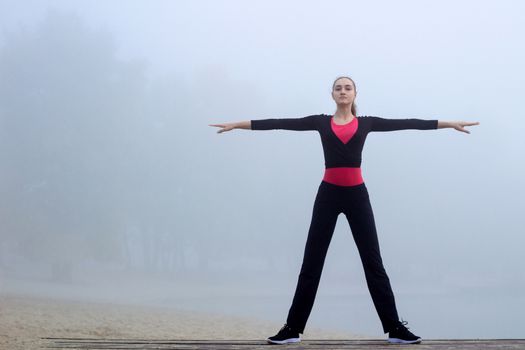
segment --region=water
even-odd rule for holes
[[[63,284],[33,280],[2,280],[0,292],[11,293],[35,294],[60,298],[158,306],[215,314],[240,316],[280,323],[285,321],[295,288],[295,280],[270,280],[261,276],[257,283],[237,276],[233,280],[225,281],[218,274],[217,280],[207,279],[184,283],[143,278],[132,280],[127,276],[94,282],[87,281]],[[468,288],[444,290],[431,289],[427,288],[416,291],[413,287],[405,292],[394,289],[399,316],[408,321],[412,331],[423,338],[455,338],[459,339],[482,338],[525,338],[525,333],[522,328],[525,305],[525,296],[520,289]],[[305,331],[307,334],[309,326],[336,331],[343,331],[370,337],[384,337],[381,324],[365,286],[351,287],[341,281],[337,284],[330,280],[321,281],[317,298]]]
[[[418,335],[428,339],[435,338],[455,338],[459,339],[482,338],[525,338],[525,333],[522,329],[522,315],[525,308],[525,296],[493,296],[473,293],[441,295],[407,295],[396,293],[399,316],[408,321],[408,326]],[[373,337],[383,336],[381,325],[369,295],[318,295],[306,329],[310,326],[326,329],[346,331],[361,335]],[[291,290],[290,296],[215,296],[211,298],[195,298],[187,297],[169,301],[173,304],[186,309],[225,314],[252,317],[284,323],[293,294]]]

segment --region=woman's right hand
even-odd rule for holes
[[[221,129],[217,131],[217,133],[221,133],[224,132],[229,131],[235,128],[235,124],[233,123],[227,123],[225,124],[211,124],[208,126],[220,127]]]
[[[220,133],[232,130],[236,128],[243,129],[251,129],[251,121],[244,121],[240,122],[232,123],[212,124],[208,125],[211,126],[222,128],[216,132]]]

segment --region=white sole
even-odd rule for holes
[[[417,344],[421,343],[422,339],[420,338],[419,338],[415,340],[405,340],[397,338],[388,338],[388,342],[390,343],[397,344]]]
[[[300,342],[300,338],[291,338],[283,340],[284,341],[270,340],[268,337],[267,341],[268,343],[273,344],[280,344],[295,343]]]

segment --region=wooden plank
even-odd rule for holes
[[[102,350],[115,349],[137,349],[146,350],[151,349],[166,350],[170,349],[185,350],[203,349],[208,350],[227,350],[268,349],[269,344],[264,340],[227,340],[169,339],[112,339],[90,338],[41,338],[45,344],[41,347],[51,349]],[[425,340],[420,344],[411,344],[405,345],[389,344],[386,340],[374,339],[372,340],[304,340],[299,343],[285,345],[285,349],[304,350],[324,349],[328,350],[332,349],[345,350],[363,349],[378,350],[386,349],[391,350],[395,349],[438,350],[525,350],[525,339],[459,339]],[[279,347],[278,344],[272,347]]]

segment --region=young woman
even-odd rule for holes
[[[315,130],[320,133],[325,159],[325,173],[316,196],[301,269],[293,301],[285,324],[276,335],[267,339],[269,343],[281,344],[299,342],[314,303],[328,247],[334,231],[338,215],[343,212],[348,221],[363,264],[367,284],[385,333],[389,333],[388,341],[392,343],[421,343],[421,338],[411,333],[399,319],[391,286],[381,258],[373,213],[367,189],[361,175],[361,154],[368,133],[409,129],[429,130],[443,128],[453,128],[461,132],[470,133],[465,127],[480,124],[475,122],[427,120],[417,119],[387,119],[371,116],[357,116],[355,104],[356,91],[355,82],[350,78],[345,76],[335,79],[332,88],[332,97],[338,107],[333,115],[312,115],[301,118],[264,119],[209,125],[220,128],[219,133],[236,129],[266,130],[279,129],[302,131]]]

